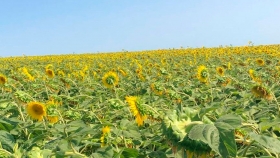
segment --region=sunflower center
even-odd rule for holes
[[[49,70],[46,72],[50,75],[52,75],[52,71],[50,70]]]
[[[34,112],[38,115],[43,115],[44,114],[44,110],[42,106],[38,104],[35,104],[32,108]]]
[[[258,60],[259,65],[260,64],[264,63],[264,61],[260,60]]]
[[[1,83],[5,83],[5,78],[4,77],[0,77],[0,81]]]
[[[145,115],[145,111],[146,111],[144,107],[142,106],[140,101],[138,99],[137,101],[136,99],[135,104],[141,116],[144,116]]]
[[[113,85],[115,80],[116,79],[112,76],[108,76],[110,77],[107,77],[106,81],[109,85]]]
[[[208,76],[208,74],[206,70],[204,70],[201,72],[201,76],[204,78],[207,78]]]

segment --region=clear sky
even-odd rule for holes
[[[229,1],[215,0],[114,0],[16,0],[0,0],[0,57],[10,56],[35,55],[64,54],[98,52],[113,52],[125,50],[130,51],[187,47],[210,47],[222,45],[231,45],[236,46],[245,45],[251,40],[255,45],[264,44],[280,44],[280,0],[274,0],[267,1],[261,0],[233,0]]]

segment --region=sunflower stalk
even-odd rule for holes
[[[71,142],[69,141],[71,149],[72,149],[74,154],[82,157],[86,157],[86,156],[82,154],[77,151],[76,150],[73,146]]]
[[[211,102],[212,104],[214,99],[213,94],[213,89],[211,85],[212,84],[209,84],[210,88],[211,98]],[[210,78],[208,78],[208,82],[210,83]]]
[[[66,124],[64,119],[59,110],[55,109],[55,110],[58,114],[60,117],[63,124]]]
[[[158,115],[160,116],[160,115],[154,108],[147,104],[141,104],[144,105],[150,109]]]
[[[273,157],[273,156],[269,151],[269,150],[264,147],[263,146],[256,143],[255,142],[257,141],[253,140],[246,148],[246,150],[245,148],[246,152],[244,150],[245,154],[245,155],[244,154],[243,152],[243,156],[245,156],[247,151],[250,147],[251,146],[254,144],[256,146],[260,148],[266,152],[269,156]],[[275,155],[277,155],[276,153]]]
[[[21,118],[23,122],[25,122],[25,118],[21,109],[22,106],[18,104],[20,104],[21,103],[17,103],[19,102],[15,99],[18,110]],[[26,137],[28,138],[28,134],[29,136],[27,128],[23,128],[25,129],[23,130]]]
[[[194,100],[196,99],[187,94],[180,92],[176,92],[179,94],[181,94],[187,96],[189,100],[193,101],[196,106],[198,106],[197,102]]]
[[[260,134],[260,132],[258,128],[257,126],[256,128],[256,125],[248,123],[242,123],[242,126],[245,127],[247,126],[254,130],[257,134]]]

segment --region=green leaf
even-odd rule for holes
[[[232,157],[236,157],[237,149],[235,140],[234,135],[234,127],[236,127],[240,126],[241,122],[240,118],[236,116],[232,115],[225,115],[218,119],[214,125],[210,124],[206,124],[198,125],[194,126],[190,131],[188,135],[190,139],[196,140],[200,140],[209,145],[212,149],[223,157],[227,157],[231,156]]]
[[[199,140],[203,141],[203,142],[208,144],[215,152],[219,153],[219,148],[218,150],[219,144],[219,132],[217,128],[214,125],[210,124],[202,124],[200,125],[195,125],[190,131],[188,135],[189,138],[195,140]]]
[[[15,128],[15,127],[17,124],[17,122],[10,120],[7,118],[4,117],[0,119],[0,128],[1,130],[10,131]]]
[[[259,128],[263,131],[264,131],[271,127],[276,127],[274,126],[280,125],[280,118],[276,118],[278,119],[271,121],[273,120],[269,121],[262,122],[259,124]]]
[[[120,128],[125,129],[127,128],[127,125],[131,123],[131,122],[126,119],[122,119],[120,123]]]
[[[15,140],[13,136],[9,133],[6,131],[2,131],[1,129],[0,134],[0,141],[2,145],[3,149],[5,149],[10,152],[14,151],[13,150],[13,148],[15,144]]]
[[[95,158],[112,158],[114,154],[113,147],[109,146],[107,147],[103,147],[99,149],[94,153],[91,155]]]
[[[237,148],[235,140],[234,132],[235,128],[239,127],[241,124],[241,118],[235,115],[229,114],[227,115],[221,116],[215,123],[215,125],[217,128],[219,132],[220,140],[219,148],[220,154],[224,157],[229,157],[227,156],[236,157],[237,152]]]
[[[237,152],[237,148],[235,140],[234,129],[229,128],[231,127],[230,125],[223,122],[216,122],[215,125],[219,131],[220,140],[219,149],[220,152],[223,157],[229,157],[227,156],[236,157]]]
[[[28,157],[31,158],[38,158],[49,157],[51,154],[51,150],[45,149],[42,150],[38,147],[33,147],[31,151],[28,152]]]
[[[134,130],[128,130],[129,134],[130,132],[130,137],[136,139],[141,139],[141,135],[138,131]]]
[[[12,154],[6,150],[2,149],[0,149],[0,153],[1,157],[7,157],[12,156]]]
[[[275,138],[262,135],[259,135],[254,133],[250,133],[250,137],[254,140],[256,141],[263,146],[274,152],[279,154],[280,152],[280,147],[279,149],[280,144],[280,141],[279,140]]]
[[[138,154],[139,154],[137,149],[127,148],[125,148],[122,153],[122,156],[120,157],[127,158],[134,158],[138,156]]]
[[[152,157],[165,158],[167,158],[166,154],[162,151],[154,151],[148,154],[150,155],[148,156]]]
[[[217,109],[221,107],[221,103],[213,103],[211,107],[202,108],[199,112],[199,117],[201,117],[208,113]]]
[[[58,147],[60,151],[65,152],[70,150],[69,142],[66,140],[62,140],[58,142],[58,146],[56,147]]]
[[[10,104],[11,100],[9,99],[4,99],[0,100],[0,108],[3,108],[4,109]]]
[[[234,129],[240,126],[241,124],[241,118],[238,116],[230,114],[222,116],[217,120],[216,119],[216,123],[222,122],[228,124],[227,126],[229,127],[227,128]]]

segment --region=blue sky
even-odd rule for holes
[[[127,0],[106,0],[102,1],[86,0],[49,0],[45,1],[31,0],[2,0],[0,3],[0,57],[10,56],[35,55],[64,54],[98,52],[115,52],[124,50],[131,51],[172,48],[189,47],[212,47],[222,45],[231,45],[236,46],[245,45],[251,40],[255,45],[264,44],[280,44],[280,0],[265,1],[261,0],[237,0],[231,1],[211,0],[143,0],[139,1]]]

